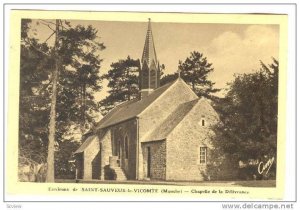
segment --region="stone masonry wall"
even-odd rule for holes
[[[181,80],[177,80],[168,90],[155,101],[140,115],[139,120],[139,134],[140,134],[139,138],[140,142],[138,150],[140,151],[142,150],[141,146],[141,142],[145,142],[144,138],[147,134],[151,133],[153,129],[157,127],[164,120],[165,120],[168,115],[174,111],[177,106],[182,103],[197,99],[197,97],[191,89]],[[144,179],[143,164],[141,164],[143,159],[142,152],[139,152],[139,160],[138,179]]]
[[[100,147],[99,140],[97,136],[94,136],[92,141],[85,150],[84,153],[84,170],[83,179],[87,180],[92,179],[92,173],[93,175],[92,168],[92,162],[97,155],[100,151]]]
[[[104,180],[104,167],[109,165],[109,157],[112,156],[112,151],[111,136],[111,132],[108,128],[108,130],[104,131],[105,133],[101,140],[101,175],[100,179],[103,180]]]
[[[153,142],[142,143],[143,160],[144,170],[144,177],[147,177],[147,168],[148,164],[147,162],[148,156],[148,152],[147,147],[151,148],[150,149],[151,156],[150,171],[150,178],[152,179],[165,180],[166,176],[166,145],[165,140],[161,141],[157,141]]]
[[[136,119],[132,119],[118,124],[111,127],[110,127],[112,134],[112,147],[113,155],[116,156],[118,155],[117,146],[118,148],[118,143],[120,140],[121,148],[121,167],[125,173],[127,177],[127,179],[136,179],[136,159],[137,129],[137,123]],[[125,157],[125,139],[126,135],[128,139],[128,158]]]
[[[139,121],[139,130],[141,141],[142,142],[146,141],[142,138],[149,133],[166,119],[172,111],[174,111],[178,106],[178,105],[198,98],[192,90],[181,80],[178,80],[155,101],[147,108],[140,114]]]
[[[178,125],[173,131],[167,138],[167,168],[166,179],[169,180],[198,180],[196,181],[204,180],[207,175],[206,170],[207,165],[211,161],[209,156],[211,148],[213,150],[210,140],[214,134],[211,128],[219,119],[217,114],[208,102],[204,99],[200,99],[197,103],[182,121]],[[207,164],[200,164],[200,147],[207,147]],[[205,126],[202,126],[201,119],[205,119]]]

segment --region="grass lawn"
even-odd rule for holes
[[[101,184],[122,184],[143,185],[168,185],[189,186],[217,186],[224,187],[228,186],[233,187],[242,187],[240,186],[247,187],[276,187],[276,180],[261,180],[241,181],[205,181],[199,182],[193,181],[195,182],[177,181],[178,182],[170,181],[159,181],[155,180],[147,181],[141,180],[143,181],[137,180],[120,181],[106,180],[79,180],[78,184],[79,183]],[[55,182],[58,183],[76,183],[76,181],[72,179],[56,179]]]
[[[258,180],[254,181],[255,180],[251,181],[235,181],[235,185],[249,187],[276,187],[276,180]]]

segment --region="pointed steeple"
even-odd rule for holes
[[[143,51],[142,60],[142,64],[147,63],[147,64],[149,68],[153,61],[156,66],[157,64],[157,59],[156,54],[153,37],[151,25],[151,20],[149,17],[148,27],[146,35],[146,37]]]
[[[140,85],[141,89],[141,93],[142,95],[146,95],[150,93],[153,90],[159,87],[160,72],[159,71],[159,65],[156,54],[155,48],[152,31],[151,24],[151,20],[149,17],[148,27],[142,56],[141,63],[142,68],[141,71],[140,79],[141,83]]]

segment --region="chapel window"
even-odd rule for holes
[[[129,151],[128,137],[127,135],[125,138],[125,158],[128,159]]]
[[[200,164],[206,164],[207,162],[207,147],[200,147]]]
[[[205,118],[203,115],[198,123],[199,125],[203,127],[206,126],[206,122],[207,123]]]

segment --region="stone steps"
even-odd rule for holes
[[[127,178],[124,172],[120,166],[119,167],[118,160],[118,156],[110,156],[109,159],[110,168],[114,170],[116,174],[117,177],[116,178],[117,181],[126,181],[127,179]]]
[[[125,175],[123,170],[119,167],[112,167],[112,168],[115,172],[117,176],[116,179],[118,181],[126,181],[127,179],[126,175]]]

